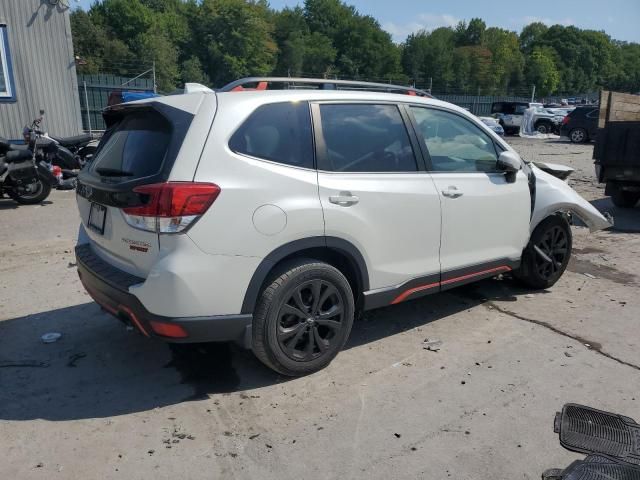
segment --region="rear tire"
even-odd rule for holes
[[[255,354],[264,364],[283,375],[292,376],[306,375],[320,370],[329,364],[346,343],[353,323],[355,306],[353,293],[348,281],[342,273],[332,266],[322,262],[306,259],[285,266],[283,273],[276,277],[263,291],[257,305],[253,319],[252,336],[252,347]]]
[[[27,193],[21,193],[11,190],[9,194],[18,204],[29,205],[41,203],[43,201],[48,197],[51,191],[51,185],[45,177],[38,172],[38,184],[35,191]]]
[[[621,208],[633,208],[637,203],[640,198],[640,193],[636,192],[628,191],[623,190],[617,187],[612,191],[611,199],[614,205]]]
[[[548,134],[552,133],[553,129],[553,125],[550,121],[542,120],[535,123],[534,127],[535,129],[538,133],[543,134]]]
[[[564,272],[570,259],[572,246],[572,236],[569,224],[564,216],[557,214],[546,218],[538,225],[531,236],[529,243],[523,253],[520,268],[514,272],[514,277],[527,287],[535,289],[545,289],[554,285],[560,278]]]
[[[588,141],[588,135],[585,129],[581,128],[573,128],[569,133],[569,139],[574,143],[584,143]]]

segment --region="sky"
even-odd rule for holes
[[[520,0],[438,0],[347,0],[346,3],[354,5],[360,13],[372,15],[380,22],[381,26],[391,34],[395,42],[402,42],[408,34],[423,29],[431,30],[443,26],[452,26],[461,20],[468,20],[474,17],[480,17],[490,26],[500,27],[519,32],[527,24],[538,20],[549,25],[555,24],[572,25],[584,29],[603,30],[614,39],[640,43],[640,0],[538,0],[534,1]],[[276,9],[303,4],[303,0],[270,0],[271,6]],[[87,8],[96,0],[66,0],[73,5],[78,5],[82,8]]]

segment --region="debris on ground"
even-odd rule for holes
[[[0,361],[0,368],[13,367],[35,367],[46,368],[50,366],[48,363],[39,361],[31,360],[24,360],[20,361]]]
[[[596,276],[591,274],[587,272],[583,273],[583,275],[589,278],[593,279],[597,279],[597,277]]]
[[[62,336],[62,334],[57,332],[48,332],[50,333],[46,333],[41,336],[41,339],[43,343],[53,343],[58,341]]]
[[[440,340],[427,338],[423,342],[423,349],[434,352],[438,352],[443,342]]]
[[[84,358],[86,357],[86,353],[82,352],[80,352],[74,354],[70,356],[68,361],[67,363],[67,367],[77,367],[76,363],[79,359]]]

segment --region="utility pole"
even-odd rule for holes
[[[432,79],[433,81],[432,77],[429,77],[429,86],[428,93],[431,94],[432,92]]]
[[[534,102],[535,96],[536,87],[537,86],[533,85],[531,97],[531,102]]]
[[[152,68],[153,74],[153,88],[154,94],[158,94],[157,93],[156,74],[155,61],[154,59]]]
[[[87,90],[86,81],[83,81],[84,94],[85,100],[85,104],[87,116],[87,119],[89,134],[92,135],[92,131],[89,108]]]

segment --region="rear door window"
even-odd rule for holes
[[[418,170],[416,160],[407,130],[397,105],[385,104],[319,104],[322,133],[318,156],[318,168],[325,171],[342,172],[414,172]]]
[[[229,142],[229,148],[234,152],[287,165],[306,168],[313,168],[313,150],[311,124],[308,102],[287,102],[262,105],[257,108],[232,136]]]
[[[124,181],[156,175],[161,172],[167,153],[171,139],[172,129],[170,123],[159,113],[146,112],[148,113],[136,113],[126,116],[108,132],[91,165],[91,171],[101,177],[110,177],[117,181]]]

